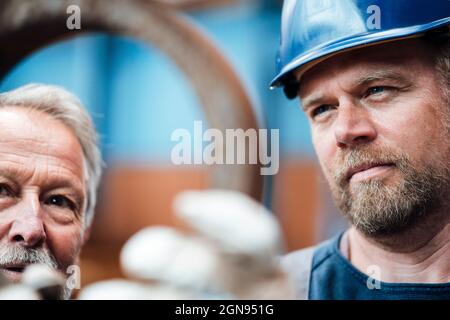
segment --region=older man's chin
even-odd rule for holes
[[[17,284],[22,283],[23,275],[25,271],[25,267],[21,268],[14,268],[0,267],[0,286],[8,284]],[[41,295],[43,299],[48,298],[46,296],[50,291],[51,299],[66,300],[70,299],[72,297],[73,289],[70,289],[66,284],[61,288],[57,290],[60,292],[56,297],[54,293],[55,291],[55,287],[51,286],[47,288],[43,287],[35,290]],[[28,282],[27,285],[31,285]]]

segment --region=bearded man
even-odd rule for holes
[[[315,247],[292,253],[284,259],[283,264],[294,277],[299,297],[309,299],[450,299],[450,45],[449,41],[450,1],[439,0],[428,6],[422,1],[328,1],[301,0],[284,2],[282,38],[278,61],[280,72],[273,82],[273,86],[283,86],[289,98],[299,97],[301,105],[309,120],[313,143],[319,162],[336,204],[350,222],[350,228],[338,236]],[[370,28],[377,17],[380,21],[378,27]],[[377,11],[378,17],[368,14]]]

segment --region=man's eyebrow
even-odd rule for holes
[[[50,178],[47,187],[51,189],[63,188],[67,188],[75,190],[77,192],[82,192],[83,188],[83,185],[75,182],[71,179],[70,180],[68,179],[57,176]]]
[[[302,108],[305,112],[310,106],[318,103],[323,100],[324,96],[322,93],[313,93],[313,94],[303,99],[300,99],[302,107]]]
[[[392,80],[398,82],[405,83],[409,85],[412,83],[399,73],[393,70],[376,70],[368,75],[362,76],[355,81],[354,87],[359,87],[366,86],[373,82],[383,80]],[[301,100],[302,109],[305,111],[312,105],[319,104],[324,99],[324,95],[321,93],[314,93]]]
[[[68,188],[73,190],[77,193],[81,193],[82,196],[84,186],[82,182],[78,183],[73,179],[71,178],[54,174],[51,174],[46,185],[45,189]],[[10,168],[7,170],[0,170],[0,177],[3,177],[15,183],[18,179],[25,179],[29,177],[21,170],[14,168]]]
[[[376,81],[385,80],[393,80],[399,82],[405,82],[409,83],[409,81],[403,76],[398,72],[396,72],[393,70],[378,70],[373,72],[368,75],[362,76],[355,81],[355,86],[357,87],[364,86]]]

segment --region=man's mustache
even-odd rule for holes
[[[43,264],[53,269],[58,269],[58,264],[56,259],[47,249],[28,248],[18,245],[0,246],[0,267],[5,267],[13,265]]]
[[[342,151],[341,152],[336,163],[335,169],[333,171],[333,177],[339,187],[344,188],[348,185],[349,181],[348,173],[355,168],[366,165],[375,165],[388,164],[396,166],[402,171],[408,163],[408,157],[401,152],[389,148],[371,147],[361,147],[353,149]]]

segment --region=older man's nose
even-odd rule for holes
[[[35,221],[19,222],[14,222],[9,235],[10,242],[17,244],[20,244],[26,247],[32,248],[41,246],[45,241],[46,237],[43,226],[41,222]]]
[[[348,103],[339,107],[338,114],[335,124],[334,132],[337,145],[341,148],[351,147],[373,141],[378,136],[372,120],[366,111],[361,107],[356,106],[350,103]]]
[[[17,217],[11,225],[8,236],[10,242],[16,244],[20,244],[26,247],[32,248],[41,246],[46,241],[46,234],[42,217],[41,208],[39,202],[29,201],[33,203],[28,203],[20,207],[20,212],[17,213]]]

